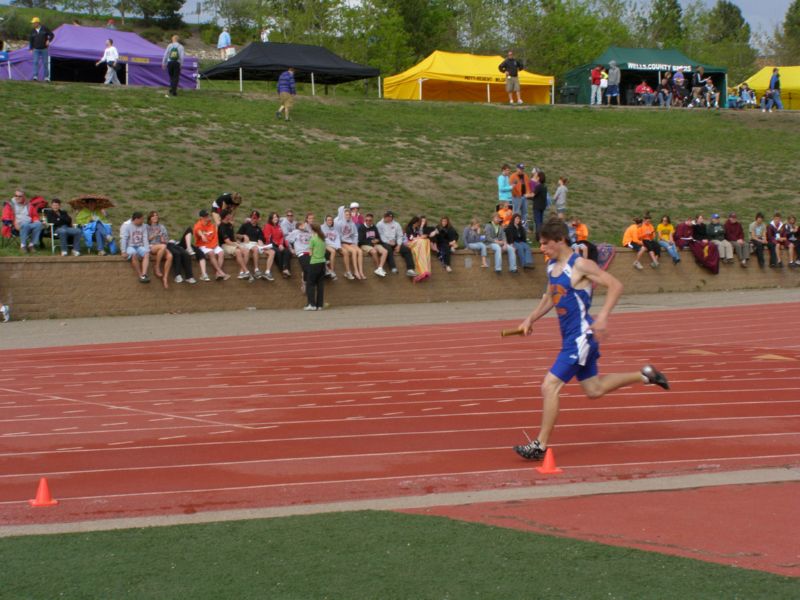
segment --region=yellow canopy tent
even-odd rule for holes
[[[497,69],[504,59],[500,56],[485,56],[439,51],[435,51],[422,61],[404,72],[387,78],[384,83],[383,94],[385,98],[408,100],[435,100],[485,102],[508,102],[508,96],[505,90],[505,75]],[[522,99],[529,104],[545,104],[552,103],[554,84],[554,77],[539,75],[522,70],[519,75]]]
[[[800,66],[779,67],[781,90],[781,100],[785,109],[800,109]],[[759,99],[769,87],[769,83],[773,72],[774,66],[769,66],[763,68],[742,83],[748,83],[749,87],[755,91]]]

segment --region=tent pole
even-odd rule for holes
[[[126,66],[125,80],[126,78],[125,85],[128,86],[129,84],[129,70],[130,66],[129,62]]]
[[[551,100],[550,104],[553,105],[554,105],[554,80],[551,80]]]
[[[381,99],[382,97],[382,84],[381,77],[379,74],[378,79],[378,98]]]
[[[421,78],[418,79],[419,97],[420,102],[422,99],[422,87],[423,79]]]
[[[312,96],[315,96],[315,81],[314,74],[315,73],[311,72],[311,78],[312,92]]]
[[[491,103],[490,86],[490,85],[488,82],[486,85],[487,99],[487,103]]]
[[[243,93],[243,70],[240,66],[239,71],[239,79],[240,89],[240,93]]]

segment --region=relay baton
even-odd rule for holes
[[[525,331],[519,328],[515,328],[513,329],[507,329],[501,330],[501,337],[516,336],[520,336],[525,334]]]

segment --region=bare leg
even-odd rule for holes
[[[558,417],[560,400],[559,396],[564,382],[554,375],[548,372],[543,382],[541,387],[543,398],[543,411],[540,431],[537,438],[543,448],[547,447],[549,439]]]
[[[147,274],[148,267],[150,258],[148,253],[143,258],[141,264],[141,275],[144,276]]]
[[[589,399],[597,399],[618,388],[636,383],[643,383],[644,379],[641,372],[629,372],[627,373],[617,373],[592,377],[580,382],[583,389]]]
[[[269,249],[265,251],[267,256],[266,269],[267,272],[271,272],[272,267],[274,263],[275,255],[275,250]]]
[[[351,254],[346,246],[342,246],[342,254],[344,262],[345,267],[345,271],[351,273],[354,271],[354,265],[351,265]]]
[[[352,250],[352,255],[354,260],[356,264],[356,268],[361,279],[367,279],[364,273],[363,258],[363,254],[357,245],[355,246],[351,246]]]
[[[173,261],[173,257],[170,252],[166,252],[165,255],[164,267],[162,279],[162,282],[165,289],[169,288],[168,282],[170,274]]]
[[[133,255],[130,262],[133,269],[138,277],[141,277],[142,273],[140,267],[140,263],[139,259],[137,255]]]
[[[235,259],[239,266],[242,273],[248,271],[247,262],[247,258],[245,254],[245,251],[238,247],[235,252]]]
[[[203,277],[207,277],[207,261],[206,259],[202,259],[198,261],[200,266],[201,274]]]
[[[329,263],[329,270],[335,272],[336,249],[333,249],[335,248],[329,246],[327,249],[330,254]]]

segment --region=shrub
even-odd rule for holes
[[[162,29],[155,27],[143,29],[139,34],[140,36],[153,43],[159,44],[166,39],[166,32]]]
[[[222,30],[221,27],[214,24],[203,24],[200,29],[200,37],[202,41],[206,44],[216,46],[219,35]]]

